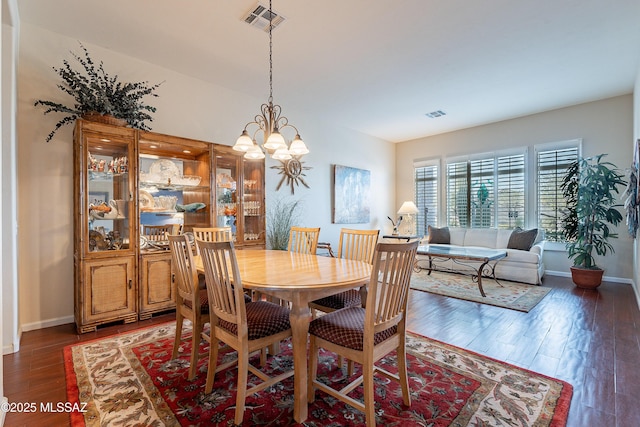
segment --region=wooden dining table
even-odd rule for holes
[[[307,390],[308,372],[307,359],[307,346],[309,325],[311,318],[309,302],[353,288],[363,288],[368,283],[371,272],[371,266],[365,262],[277,250],[260,250],[248,249],[235,251],[243,288],[254,290],[266,295],[291,302],[290,320],[292,331],[292,341],[294,364],[294,420],[299,423],[304,422],[308,415]],[[196,268],[202,273],[203,267],[200,257],[195,257]]]

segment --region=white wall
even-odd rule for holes
[[[23,23],[21,31],[18,83],[18,179],[19,237],[21,244],[18,260],[19,264],[20,322],[24,331],[72,321],[73,307],[73,227],[72,126],[63,127],[49,144],[44,142],[46,137],[60,117],[52,114],[44,116],[42,109],[32,106],[36,99],[68,101],[56,85],[59,79],[51,67],[60,67],[63,59],[72,59],[69,51],[81,52],[78,41]],[[267,100],[268,91],[253,98],[147,63],[84,42],[94,60],[102,59],[108,72],[116,74],[124,81],[147,81],[154,83],[165,81],[158,91],[159,98],[148,98],[148,103],[159,108],[150,126],[157,132],[232,145],[246,123],[258,113],[260,105]],[[321,240],[336,244],[341,224],[331,224],[331,164],[338,164],[371,170],[372,188],[371,222],[367,224],[347,225],[358,228],[380,227],[394,207],[395,191],[394,181],[395,149],[393,144],[341,128],[336,128],[288,110],[286,100],[276,99],[291,123],[298,127],[311,152],[302,159],[311,168],[305,177],[311,188],[298,187],[294,197],[304,200],[305,225],[321,226]],[[267,207],[276,194],[275,189],[280,177],[271,167],[276,162],[267,160]],[[288,196],[289,190],[285,188],[277,192],[278,196]]]
[[[487,152],[515,147],[532,146],[542,143],[582,138],[583,155],[588,156],[608,152],[607,160],[613,162],[623,171],[630,166],[632,151],[629,147],[633,134],[633,95],[625,95],[607,99],[491,124],[410,141],[399,144],[396,153],[397,190],[396,202],[412,199],[413,189],[413,163],[415,159],[434,158],[443,158],[462,154]],[[606,267],[605,278],[611,280],[620,280],[629,282],[633,276],[633,240],[629,238],[624,221],[618,228],[620,238],[611,240],[616,253],[600,264]],[[565,252],[546,251],[544,258],[546,270],[568,273],[570,264]],[[530,187],[534,181],[530,176]]]

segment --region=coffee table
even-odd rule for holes
[[[455,272],[471,275],[472,281],[477,283],[480,292],[483,297],[487,297],[482,287],[482,277],[483,273],[493,279],[499,284],[495,276],[495,268],[498,262],[507,256],[507,251],[499,249],[492,249],[459,247],[444,245],[420,245],[416,254],[429,256],[429,261],[428,274],[430,275],[434,269],[434,263],[450,260],[457,264],[464,266],[467,270],[455,270]],[[473,265],[464,261],[472,261],[481,263],[478,268]],[[416,268],[421,268],[416,261]],[[438,269],[445,271],[447,269]]]

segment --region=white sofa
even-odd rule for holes
[[[544,246],[544,235],[539,231],[533,245],[529,251],[507,248],[509,240],[513,230],[470,228],[453,228],[449,227],[450,241],[449,246],[457,246],[502,249],[507,250],[507,257],[498,262],[495,269],[496,278],[518,282],[539,285],[544,274],[543,254]],[[456,270],[462,267],[450,260],[443,262],[434,263],[434,269],[443,269]],[[418,255],[418,267],[428,268],[428,256]],[[468,262],[477,267],[481,263]]]

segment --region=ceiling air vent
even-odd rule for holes
[[[446,114],[444,111],[440,110],[437,110],[426,114],[427,117],[432,118],[437,118],[443,116],[447,115]]]
[[[269,32],[270,13],[268,7],[258,3],[256,5],[243,19],[248,24],[265,32]],[[276,11],[272,9],[271,14],[271,20],[274,30],[286,19]]]

